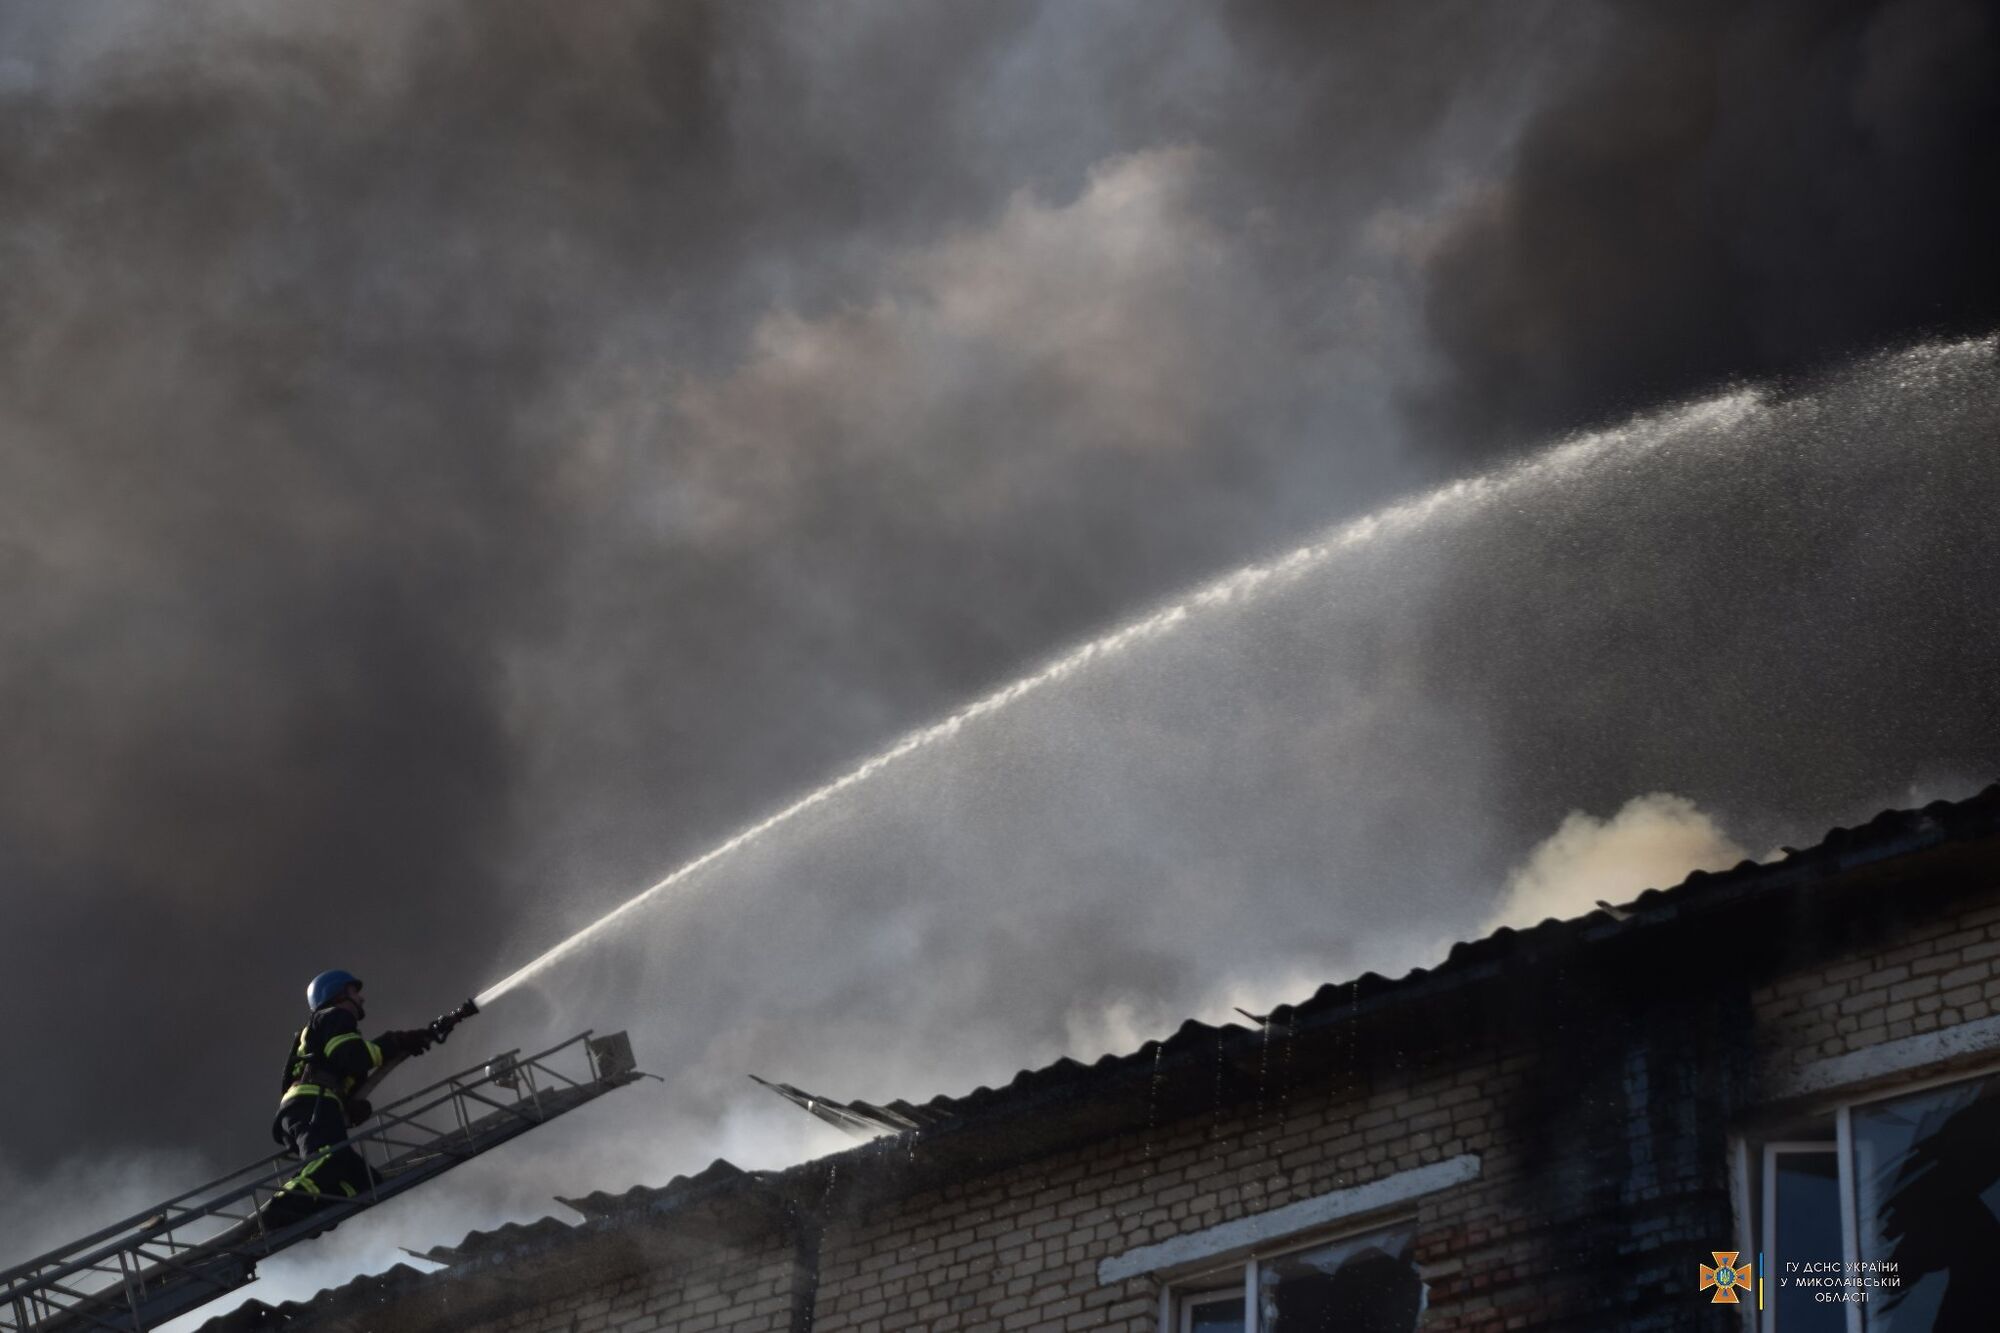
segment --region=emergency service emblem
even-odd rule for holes
[[[1738,1304],[1738,1291],[1748,1291],[1751,1284],[1750,1274],[1738,1264],[1740,1252],[1711,1252],[1715,1265],[1700,1264],[1700,1290],[1706,1291],[1713,1287],[1712,1304]]]

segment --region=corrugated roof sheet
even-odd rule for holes
[[[332,1306],[356,1303],[384,1303],[420,1285],[435,1275],[398,1263],[385,1272],[361,1276],[338,1286],[321,1290],[305,1302],[282,1302],[275,1306],[253,1299],[231,1312],[203,1324],[200,1330],[257,1330],[283,1328],[308,1319],[318,1320]]]

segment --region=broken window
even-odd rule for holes
[[[1896,1280],[1862,1306],[1869,1333],[1947,1333],[1992,1329],[2000,1315],[2000,1075],[1853,1107],[1850,1131],[1859,1255],[1865,1276]]]
[[[1423,1287],[1413,1261],[1414,1227],[1408,1223],[1248,1260],[1241,1285],[1182,1296],[1178,1327],[1182,1333],[1413,1333],[1423,1308]]]
[[[1261,1266],[1256,1279],[1261,1316],[1257,1333],[1407,1333],[1415,1328],[1421,1304],[1421,1285],[1410,1257],[1413,1235],[1408,1228],[1337,1242],[1275,1258]]]
[[[1755,1145],[1750,1161],[1763,1167],[1751,1179],[1753,1215],[1759,1217],[1759,1272],[1767,1282],[1755,1327],[1762,1333],[1956,1333],[1993,1330],[2000,1305],[2000,1074],[1842,1105],[1821,1119],[1789,1125],[1790,1134]]]

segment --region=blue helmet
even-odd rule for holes
[[[309,982],[306,992],[309,1008],[316,1010],[335,1001],[348,986],[361,984],[360,979],[347,971],[336,969],[321,973]]]

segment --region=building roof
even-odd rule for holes
[[[1187,1023],[1165,1039],[1086,1064],[1069,1058],[1018,1073],[1005,1084],[913,1104],[898,1103],[921,1127],[778,1172],[745,1172],[724,1161],[665,1185],[559,1200],[582,1216],[582,1222],[541,1221],[476,1232],[423,1256],[448,1267],[426,1276],[404,1266],[321,1293],[310,1302],[270,1307],[254,1301],[203,1326],[202,1333],[236,1333],[286,1326],[310,1311],[317,1327],[339,1327],[339,1312],[505,1264],[516,1264],[641,1221],[656,1224],[697,1217],[703,1229],[778,1225],[801,1210],[837,1206],[836,1189],[854,1199],[919,1190],[1175,1115],[1259,1088],[1272,1039],[1308,1047],[1337,1029],[1343,1040],[1399,1017],[1428,1041],[1445,1029],[1424,1019],[1467,992],[1595,959],[1615,970],[1640,951],[1659,953],[1661,937],[1703,930],[1726,916],[1732,938],[1750,936],[1767,956],[1799,955],[1867,928],[1853,910],[1865,894],[1869,918],[1926,911],[1920,899],[1876,890],[1928,881],[1961,862],[1971,865],[2000,833],[2000,783],[1964,800],[1883,812],[1858,827],[1831,829],[1816,846],[1716,873],[1697,871],[1672,888],[1648,890],[1618,909],[1493,933],[1452,947],[1441,963],[1391,978],[1369,972],[1274,1010],[1255,1025]]]
[[[1780,859],[1768,862],[1746,860],[1722,872],[1694,871],[1673,888],[1646,890],[1615,913],[1596,911],[1569,920],[1550,918],[1523,930],[1503,926],[1481,939],[1456,943],[1437,967],[1415,968],[1394,979],[1368,971],[1346,982],[1325,984],[1301,1003],[1276,1007],[1261,1027],[1295,1031],[1332,1016],[1347,1022],[1359,1013],[1413,1000],[1420,994],[1487,977],[1504,968],[1535,963],[1691,918],[1741,910],[1754,901],[1800,894],[1893,859],[1954,843],[1970,843],[2000,835],[2000,782],[1960,802],[1936,801],[1919,809],[1884,811],[1856,828],[1833,827],[1816,846],[1803,850],[1787,849]],[[1256,1039],[1259,1031],[1237,1024],[1209,1025],[1191,1019],[1170,1036],[1126,1054],[1107,1055],[1088,1065],[1066,1058],[1043,1067],[1020,1071],[1006,1084],[918,1104],[934,1123],[950,1124],[1059,1087],[1102,1079],[1118,1071],[1151,1070],[1160,1057],[1192,1052],[1209,1057],[1217,1041]]]

